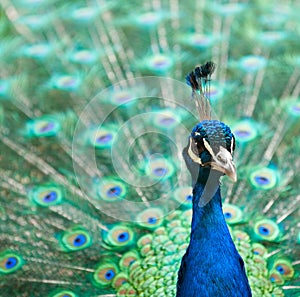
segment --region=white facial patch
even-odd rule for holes
[[[205,147],[209,153],[210,153],[213,158],[214,159],[215,159],[215,155],[210,145],[206,140],[207,139],[203,138],[203,142]]]
[[[191,139],[190,137],[190,142],[188,150],[188,153],[190,157],[194,162],[199,164],[202,165],[202,162],[200,158],[198,158],[200,157],[196,155],[192,149],[193,141],[192,137]]]

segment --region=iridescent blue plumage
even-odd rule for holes
[[[211,153],[211,149],[215,153],[223,147],[231,153],[234,147],[234,139],[229,127],[218,121],[203,121],[194,128],[191,135],[198,153],[201,164],[196,164],[191,152],[191,141],[189,147],[184,150],[183,154],[187,164],[191,172],[193,180],[193,213],[190,242],[187,250],[182,260],[178,276],[177,289],[177,297],[195,296],[252,296],[250,288],[244,267],[244,263],[241,257],[237,251],[231,237],[223,214],[219,180],[223,173],[218,170],[212,169],[215,160]],[[201,200],[205,201],[204,206]]]

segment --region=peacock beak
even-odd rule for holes
[[[210,163],[211,168],[215,170],[219,171],[225,174],[229,177],[235,182],[237,181],[236,167],[233,161],[232,155],[227,149],[222,146],[220,146],[220,148],[217,154],[215,154],[209,143],[204,139],[203,138],[204,145],[207,150],[208,150],[212,157],[212,161]]]
[[[224,174],[225,174],[235,182],[237,181],[236,167],[233,161],[232,154],[225,148],[221,146],[220,145],[219,153],[215,154],[209,143],[204,139],[203,138],[203,143],[205,147],[212,157],[212,161],[204,163],[203,163],[201,159],[195,152],[196,150],[197,152],[197,147],[195,141],[191,138],[190,137],[190,142],[188,148],[188,154],[193,161],[201,166],[206,167],[204,166],[209,166],[213,169],[223,173]]]
[[[237,181],[237,177],[235,164],[234,164],[231,153],[226,149],[224,147],[220,147],[220,151],[215,155],[212,156],[213,160],[210,165],[211,165],[211,168],[221,172],[225,174],[235,182]]]

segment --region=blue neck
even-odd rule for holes
[[[251,296],[251,292],[245,272],[242,258],[239,255],[231,238],[222,210],[221,196],[219,184],[219,179],[212,179],[217,182],[208,188],[205,183],[198,180],[195,185],[193,191],[193,214],[190,241],[189,246],[183,258],[178,276],[177,289],[177,297],[194,296],[225,296],[238,297],[242,296],[247,297]],[[204,195],[205,200],[209,202],[202,207],[198,205]]]
[[[193,191],[193,215],[191,229],[191,240],[200,240],[207,239],[208,236],[213,238],[218,237],[222,235],[228,235],[230,236],[227,225],[225,221],[224,216],[222,210],[222,205],[221,198],[220,187],[217,188],[215,194],[211,199],[205,206],[201,207],[199,206],[201,198],[204,193],[204,186],[201,184],[196,184]]]

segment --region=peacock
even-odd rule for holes
[[[208,1],[148,0],[144,1],[92,0],[61,1],[57,0],[2,0],[0,14],[0,74],[0,296],[96,297],[155,296],[250,296],[265,297],[300,296],[300,196],[299,192],[300,144],[300,83],[299,2],[294,0],[240,1]],[[195,281],[204,272],[202,282]],[[225,253],[228,245],[233,254]]]
[[[220,177],[224,174],[228,175],[232,180],[236,181],[236,170],[232,156],[235,149],[235,139],[229,127],[223,123],[210,118],[211,114],[209,104],[203,91],[215,68],[214,63],[208,61],[205,65],[198,67],[187,76],[187,82],[193,87],[195,98],[198,90],[199,94],[196,99],[200,117],[205,119],[193,128],[188,146],[183,151],[184,159],[192,177],[193,193],[193,213],[191,225],[190,243],[182,260],[178,275],[177,288],[177,297],[192,296],[252,296],[243,261],[236,249],[229,232],[222,209],[222,200],[220,190]]]

